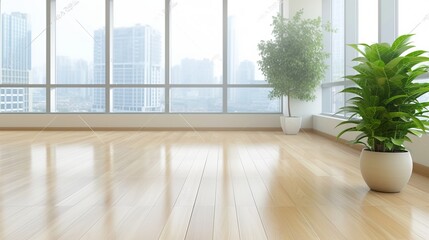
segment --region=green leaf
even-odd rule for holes
[[[352,93],[357,95],[361,95],[362,94],[362,90],[361,88],[353,87],[349,87],[347,88],[346,88],[340,91],[340,93]]]
[[[392,60],[387,64],[386,64],[385,68],[386,66],[386,69],[393,69],[393,68],[398,66],[398,64],[405,58],[403,57],[399,57],[395,58]]]
[[[394,145],[401,146],[404,144],[404,139],[399,139],[391,138],[391,140]]]
[[[386,105],[387,105],[393,101],[399,99],[407,98],[409,96],[407,95],[403,94],[405,95],[397,95],[385,100],[384,103]]]
[[[407,34],[405,35],[400,36],[392,43],[392,47],[391,47],[393,51],[397,50],[397,49],[401,48],[406,45],[413,34]]]
[[[352,61],[361,62],[365,63],[369,61],[364,57],[357,57],[353,59],[352,60]]]
[[[346,106],[339,108],[342,110],[339,112],[345,112],[343,111],[351,113],[356,112],[356,113],[361,111],[360,110],[358,107],[354,106]]]
[[[360,44],[349,44],[347,45],[353,48],[365,57],[366,57],[365,51],[364,53],[359,47]]]
[[[406,55],[408,57],[420,56],[421,55],[427,53],[427,51],[421,50],[416,50],[418,51],[414,51]]]
[[[412,129],[409,129],[408,132],[413,135],[419,137],[420,137],[424,134],[423,133],[420,129],[420,131]]]
[[[375,136],[374,137],[374,138],[381,142],[383,142],[387,140],[388,138],[387,137]]]

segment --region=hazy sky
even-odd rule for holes
[[[401,34],[405,34],[412,33],[416,34],[412,39],[415,45],[420,49],[424,50],[429,51],[429,0],[399,0],[399,4],[398,8],[399,10],[398,33]]]
[[[207,58],[217,61],[221,60],[222,47],[221,34],[221,5],[219,0],[172,0],[172,19],[177,19],[172,24],[172,57],[173,64],[177,64],[182,57]],[[57,54],[93,61],[93,36],[94,30],[104,27],[105,0],[57,0]],[[270,38],[271,27],[267,27],[271,22],[271,16],[278,10],[278,0],[262,0],[258,1],[238,0],[231,0],[228,7],[230,15],[236,16],[237,41],[239,41],[237,52],[241,60],[256,60],[258,56],[256,45],[260,40]],[[162,30],[164,25],[164,1],[154,0],[115,0],[114,27],[131,26],[137,23],[150,25]],[[24,12],[30,15],[34,42],[32,43],[33,55],[33,64],[44,64],[45,46],[45,22],[46,0],[1,0],[1,13],[9,13],[15,11]],[[419,34],[413,39],[419,47],[429,50],[429,33],[424,29],[429,29],[429,20],[426,16],[429,12],[429,0],[399,0],[399,33],[409,33],[417,24],[418,26],[413,32]],[[361,15],[360,41],[373,42],[377,36],[377,27],[374,23],[377,19],[377,9],[375,5],[378,1],[372,0],[361,0],[360,8],[365,10],[365,15]],[[196,14],[202,20],[198,21],[191,14]],[[418,25],[425,17],[425,21]]]

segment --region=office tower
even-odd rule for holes
[[[57,84],[89,84],[89,76],[88,63],[81,59],[73,59],[69,57],[65,56],[57,56],[56,59],[56,80],[55,78]],[[76,111],[91,111],[90,107],[88,102],[91,102],[89,89],[85,88],[61,88],[61,91],[55,91],[56,97],[55,96],[56,104],[56,110],[59,111],[75,112]],[[88,106],[85,108],[81,107],[83,106]]]
[[[198,88],[175,88],[171,95],[172,102],[170,111],[174,112],[205,111],[212,111],[217,108],[216,103],[219,98],[220,98],[218,89],[214,88]],[[201,59],[183,58],[178,65],[173,66],[171,70],[171,79],[174,84],[197,84],[201,83],[208,84],[214,84],[218,83],[217,79],[214,76],[214,66],[213,61],[206,59]]]
[[[16,12],[8,14],[2,14],[2,60],[1,64],[2,68],[1,83],[6,84],[28,84],[30,80],[31,62],[31,30],[27,14]],[[29,111],[29,92],[27,88],[0,88],[0,94],[1,98],[0,109],[1,112],[25,112]]]
[[[94,32],[94,56],[93,71],[94,75],[93,82],[95,84],[105,84],[106,78],[105,69],[106,71],[105,64],[106,53],[105,50],[105,29],[99,29]],[[94,112],[105,112],[105,93],[104,89],[93,89],[93,95],[91,111]]]
[[[149,26],[136,25],[132,27],[127,27],[115,28],[113,32],[113,75],[112,84],[157,84],[161,83],[162,69],[162,54],[161,50],[162,46],[161,38],[160,34]],[[117,112],[145,112],[143,111],[156,112],[163,111],[163,105],[162,90],[158,88],[128,88],[114,88],[112,94],[112,111]],[[105,34],[104,29],[95,31],[94,65],[94,79],[95,83],[105,83],[105,42],[104,44]],[[104,109],[104,93],[97,89],[93,101],[93,108]]]
[[[247,60],[240,62],[240,63],[237,70],[237,77],[236,79],[238,84],[250,84],[255,82],[255,65],[253,62]]]
[[[182,84],[191,84],[206,83],[210,84],[216,83],[216,79],[214,77],[214,65],[212,61],[208,59],[203,59],[199,60],[195,59],[185,58],[181,60],[181,61],[179,66],[174,66],[172,69],[172,73],[173,83]]]
[[[88,84],[88,65],[86,61],[80,59],[76,60],[69,57],[63,56],[57,56],[56,61],[56,83],[61,84]]]

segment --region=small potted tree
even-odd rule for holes
[[[370,189],[383,192],[398,192],[407,184],[412,172],[412,161],[411,156],[404,146],[404,142],[411,142],[410,135],[421,136],[428,128],[428,110],[429,102],[423,101],[420,97],[429,91],[429,84],[416,81],[417,77],[428,72],[428,66],[423,65],[429,61],[428,57],[423,56],[426,52],[421,50],[413,51],[409,41],[411,35],[404,35],[397,38],[391,45],[386,43],[377,43],[372,45],[362,44],[355,44],[349,45],[359,52],[362,56],[354,59],[359,64],[354,67],[358,74],[345,77],[356,84],[346,88],[341,92],[356,95],[349,100],[349,105],[342,108],[341,111],[350,114],[348,120],[344,121],[338,125],[350,125],[338,134],[338,138],[347,132],[355,131],[360,133],[352,143],[362,144],[366,147],[361,153],[360,165],[362,176]]]
[[[325,62],[329,54],[324,51],[323,38],[323,30],[329,30],[329,26],[322,24],[321,18],[313,19],[303,19],[303,10],[299,10],[291,19],[285,19],[279,14],[273,17],[272,30],[273,39],[265,41],[261,41],[258,45],[259,53],[261,58],[258,62],[259,67],[266,78],[267,82],[273,89],[270,93],[269,98],[287,97],[287,116],[285,112],[280,120],[282,128],[285,134],[297,134],[301,126],[301,117],[291,115],[291,98],[307,101],[315,100],[315,92],[324,76],[327,66]]]

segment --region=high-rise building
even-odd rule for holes
[[[246,60],[241,62],[240,63],[237,69],[237,74],[236,83],[241,84],[250,84],[255,82],[255,64],[251,61]]]
[[[177,88],[171,93],[170,98],[172,99],[170,111],[175,112],[183,112],[198,111],[202,112],[207,111],[211,111],[217,108],[216,104],[216,100],[220,98],[218,89],[214,88],[207,89],[201,88],[185,88],[179,89]],[[171,70],[171,79],[174,84],[197,84],[199,83],[214,84],[218,82],[214,76],[214,65],[212,60],[206,59],[199,59],[183,58],[178,65],[173,66]]]
[[[179,66],[173,66],[172,71],[172,76],[173,82],[179,84],[195,84],[203,82],[204,83],[216,83],[216,79],[214,77],[214,65],[212,61],[208,59],[200,59],[202,60],[195,59],[185,58],[181,60],[181,61]]]
[[[31,30],[27,15],[19,12],[15,12],[8,14],[2,14],[2,60],[1,64],[2,68],[1,73],[1,83],[6,84],[28,84],[30,80],[31,62]],[[1,99],[0,106],[0,112],[25,112],[29,111],[29,98],[30,100],[28,88],[0,88],[0,95]]]
[[[106,54],[105,49],[105,29],[99,29],[94,32],[94,56],[93,71],[94,75],[93,82],[95,84],[104,84],[106,79],[105,70],[106,70],[105,63]],[[105,94],[104,89],[94,89],[92,96],[92,103],[91,112],[105,112]]]
[[[69,57],[65,56],[56,56],[56,76],[55,83],[60,84],[89,84],[89,73],[88,64],[85,60],[79,59],[73,59]],[[85,88],[61,88],[61,90],[55,92],[55,103],[57,111],[65,111],[69,112],[80,111],[90,111],[90,109],[91,93],[89,89]],[[81,106],[87,106],[84,108]]]
[[[81,59],[73,59],[69,57],[63,56],[56,56],[56,83],[61,84],[89,84],[88,73],[88,65],[86,61]]]
[[[161,34],[149,26],[136,25],[132,27],[115,28],[113,32],[113,76],[112,83],[117,84],[157,84],[162,83],[162,50]],[[163,101],[162,89],[158,88],[115,88],[112,93],[112,112],[143,112],[147,111],[152,112],[156,112],[163,111],[164,106]],[[100,29],[95,31],[94,64],[94,83],[104,83],[105,79],[105,29]],[[93,111],[104,111],[104,94],[103,90],[95,90],[93,104]]]

